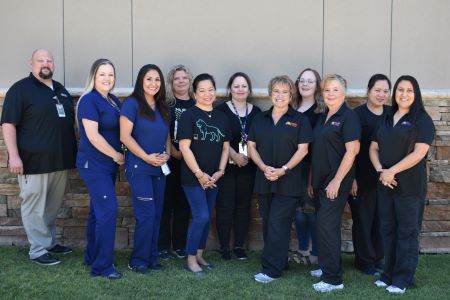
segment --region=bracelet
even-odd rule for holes
[[[221,172],[222,177],[225,173],[223,169],[218,169],[217,173],[218,172]]]
[[[195,175],[202,170],[200,168],[198,169],[192,173]]]

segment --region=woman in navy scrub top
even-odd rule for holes
[[[303,160],[301,166],[302,171],[301,184],[303,189],[295,217],[295,222],[298,241],[298,254],[302,263],[307,264],[318,264],[316,234],[316,201],[308,196],[307,190],[309,179],[311,160],[311,145],[310,143],[308,154]],[[325,105],[323,101],[320,89],[321,78],[318,72],[314,69],[306,68],[299,75],[295,83],[297,98],[297,102],[293,106],[300,112],[307,116],[313,129],[318,117],[325,109]],[[308,250],[311,240],[311,251]]]
[[[158,253],[158,243],[159,229],[163,206],[165,183],[165,175],[163,171],[170,156],[170,149],[171,145],[169,133],[169,111],[165,102],[165,91],[164,78],[160,69],[155,65],[149,64],[142,67],[139,71],[133,93],[123,103],[120,120],[120,134],[121,140],[128,150],[126,154],[125,173],[131,189],[134,212],[136,222],[134,238],[134,246],[129,263],[129,267],[133,272],[146,273],[148,269],[158,270],[163,267],[157,263]]]
[[[407,288],[414,286],[414,276],[418,262],[419,246],[418,238],[420,231],[426,193],[426,156],[435,134],[435,129],[431,118],[425,111],[418,82],[414,77],[405,74],[396,81],[393,92],[394,98],[391,112],[384,117],[379,124],[373,136],[369,154],[374,167],[379,174],[378,197],[382,239],[385,257],[385,265],[383,275],[374,283],[380,287],[387,287],[386,290],[391,293],[404,293]]]
[[[311,271],[311,276],[321,277],[321,281],[312,285],[317,292],[329,292],[336,289],[343,289],[342,277],[341,248],[341,217],[351,189],[355,171],[354,160],[359,151],[360,145],[359,141],[361,132],[360,122],[355,112],[348,108],[345,99],[347,84],[346,80],[338,75],[328,75],[322,80],[321,87],[323,98],[328,109],[319,116],[314,131],[314,140],[312,148],[312,163],[311,167],[312,181],[312,186],[309,190],[310,196],[317,196],[320,207],[317,214],[317,232],[318,254],[320,269]]]
[[[121,103],[111,92],[115,83],[115,70],[113,64],[108,59],[98,59],[92,65],[87,83],[87,87],[77,103],[77,119],[80,136],[80,141],[76,164],[80,175],[87,187],[90,195],[90,209],[87,226],[87,247],[84,260],[85,265],[91,266],[91,276],[103,276],[110,279],[120,279],[123,275],[117,271],[113,265],[117,209],[117,199],[115,189],[115,180],[118,166],[124,164],[124,157],[121,151],[121,145],[119,137],[119,120]]]
[[[250,208],[254,179],[256,168],[255,164],[249,159],[247,151],[247,136],[252,122],[255,116],[262,110],[247,101],[251,94],[251,81],[247,74],[240,72],[232,74],[227,84],[228,96],[230,100],[225,102],[217,107],[217,109],[223,111],[229,119],[232,136],[230,143],[230,155],[225,174],[220,183],[216,209],[216,226],[221,249],[221,253],[222,259],[227,260],[231,259],[230,243],[230,239],[232,228],[234,235],[234,243],[233,252],[237,259],[242,260],[247,259],[244,247],[248,231],[250,219]]]
[[[290,104],[295,93],[294,83],[286,76],[278,76],[271,79],[268,89],[272,102],[272,108],[256,116],[251,126],[248,141],[249,153],[251,158],[257,166],[254,191],[258,194],[259,209],[263,222],[263,229],[264,247],[261,259],[262,265],[262,271],[254,276],[255,281],[261,283],[268,283],[280,277],[287,266],[287,259],[291,224],[294,217],[299,198],[302,194],[301,179],[301,169],[299,164],[308,152],[308,145],[312,138],[312,131],[307,117],[293,109]]]
[[[228,160],[230,132],[228,120],[224,113],[213,108],[213,103],[216,98],[216,90],[214,78],[208,74],[204,73],[197,76],[193,82],[194,96],[197,104],[183,113],[180,120],[178,135],[180,148],[183,158],[181,169],[181,182],[192,212],[192,221],[188,230],[186,251],[187,255],[187,262],[186,269],[196,275],[204,275],[203,268],[210,269],[215,268],[204,259],[203,254],[208,236],[209,230],[211,213],[214,208],[218,190],[217,182],[223,175]]]
[[[367,102],[354,109],[360,120],[362,128],[361,137],[361,149],[356,159],[356,171],[355,178],[349,200],[353,220],[352,235],[355,257],[354,263],[356,268],[369,275],[379,276],[383,266],[382,262],[384,257],[381,241],[379,218],[377,206],[377,189],[378,175],[369,159],[369,148],[373,133],[378,123],[390,109],[386,104],[390,96],[391,83],[387,76],[382,74],[375,74],[369,79],[367,90]]]

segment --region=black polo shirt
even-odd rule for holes
[[[312,137],[312,130],[307,117],[291,108],[274,124],[272,117],[273,106],[270,110],[261,113],[256,116],[251,126],[248,138],[248,140],[256,143],[256,148],[262,160],[266,165],[279,168],[287,163],[298,149],[299,144],[311,143]],[[254,191],[259,194],[274,193],[281,195],[293,197],[301,196],[302,192],[301,187],[301,174],[300,163],[287,174],[281,177],[277,181],[271,182],[266,179],[263,172],[258,167],[256,173]]]
[[[214,172],[218,171],[223,148],[223,143],[230,140],[230,132],[228,119],[223,112],[213,108],[212,112],[207,112],[202,110],[195,105],[184,112],[181,116],[178,129],[178,140],[188,139],[191,140],[190,148],[194,155],[198,165],[201,170],[211,176]],[[199,181],[187,165],[182,159],[181,168],[181,181],[182,185],[191,186],[195,186],[200,185]]]
[[[251,125],[254,119],[261,111],[259,108],[253,105],[252,109],[248,114],[247,118],[243,117],[238,117],[235,112],[230,109],[226,102],[218,106],[217,109],[225,113],[225,114],[229,120],[231,132],[230,146],[239,154],[239,144],[241,140],[241,124],[238,118],[240,118],[241,122],[245,123],[245,133],[248,135]],[[228,173],[236,174],[239,173],[246,173],[246,174],[255,172],[256,167],[253,161],[249,160],[248,164],[243,167],[239,167],[234,164],[227,164],[226,171]]]
[[[376,188],[378,180],[378,175],[369,158],[369,149],[372,139],[373,132],[376,128],[378,123],[386,113],[390,112],[390,106],[384,105],[383,108],[383,112],[380,116],[375,114],[369,110],[366,103],[359,106],[354,109],[359,118],[361,125],[361,142],[360,151],[356,158],[356,173],[355,177],[360,188]]]
[[[312,184],[315,189],[325,189],[329,183],[335,176],[337,171],[346,152],[345,143],[360,139],[361,131],[361,127],[358,116],[344,103],[335,114],[331,116],[325,124],[328,111],[326,111],[319,116],[314,131],[314,140],[312,148],[312,162],[311,166],[312,174]],[[346,175],[340,185],[340,190],[345,191],[350,191],[355,174],[355,163],[352,167]]]
[[[393,113],[386,114],[380,122],[373,136],[373,141],[377,141],[379,148],[379,158],[383,168],[388,169],[400,161],[406,156],[413,151],[415,143],[424,143],[431,145],[435,135],[435,127],[430,117],[426,112],[422,112],[417,118],[416,121],[412,120],[409,114],[404,115],[393,127]],[[423,195],[426,183],[426,163],[425,165],[426,156],[421,161],[414,166],[402,172],[395,175],[398,184],[392,191],[402,196],[408,196]]]
[[[74,128],[74,122],[75,118],[73,104],[69,93],[59,82],[53,81],[53,90],[38,80],[30,72],[30,76],[15,83],[8,91],[5,98],[1,120],[1,124],[10,122],[16,126],[18,151],[24,166],[24,174],[40,174],[75,168],[76,150],[76,142]],[[64,107],[65,117],[59,117],[56,105],[58,103],[56,97]]]

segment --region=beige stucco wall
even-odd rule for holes
[[[386,73],[394,79],[405,72],[415,75],[424,89],[450,89],[450,37],[448,33],[450,1],[440,0],[304,0],[255,1],[243,0],[212,1],[208,0],[95,0],[0,0],[0,35],[1,39],[0,72],[0,89],[5,89],[18,79],[24,77],[29,71],[28,60],[32,50],[38,47],[50,48],[54,53],[56,65],[55,78],[71,88],[83,88],[91,62],[97,58],[108,57],[115,63],[117,70],[117,88],[130,88],[139,68],[146,63],[157,63],[166,73],[173,64],[183,63],[191,67],[194,73],[209,72],[216,76],[219,87],[224,87],[229,75],[238,70],[246,71],[252,77],[255,87],[264,89],[269,79],[274,75],[283,73],[295,78],[300,70],[308,66],[318,69],[322,73],[338,72],[347,78],[351,88],[363,89],[369,77],[376,72]]]

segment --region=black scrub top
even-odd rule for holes
[[[329,183],[335,176],[337,171],[346,152],[345,143],[360,139],[361,131],[361,127],[359,119],[355,112],[348,107],[345,102],[335,114],[331,116],[325,124],[328,110],[321,114],[318,119],[314,131],[314,140],[312,148],[312,161],[311,165],[312,175],[312,185],[314,189],[325,189]],[[355,163],[341,182],[339,191],[350,191],[355,173]]]
[[[298,149],[298,144],[310,143],[312,139],[312,130],[308,118],[290,107],[275,125],[272,118],[272,108],[267,111],[261,113],[255,117],[250,129],[248,140],[256,143],[256,148],[262,160],[266,165],[279,168],[287,163]],[[301,174],[300,163],[287,174],[281,177],[277,181],[271,182],[266,179],[263,172],[258,167],[256,172],[254,192],[259,194],[274,193],[285,196],[294,197],[298,197],[302,195],[301,184]]]
[[[230,142],[230,146],[239,154],[239,144],[241,141],[242,131],[241,124],[238,119],[241,119],[242,124],[245,124],[245,133],[248,135],[251,125],[254,119],[261,111],[259,108],[254,105],[253,106],[247,117],[238,117],[235,112],[231,110],[226,102],[218,106],[217,105],[217,110],[223,111],[228,118],[230,122],[231,137]],[[227,164],[225,173],[230,173],[235,175],[240,174],[250,174],[255,172],[256,166],[250,159],[248,163],[245,167],[240,167],[235,164]]]
[[[386,105],[383,106],[383,112],[381,115],[377,115],[370,111],[365,103],[355,108],[354,110],[358,116],[361,123],[361,140],[360,151],[356,158],[356,172],[355,177],[358,183],[358,187],[363,189],[372,188],[372,189],[376,188],[379,177],[369,158],[369,150],[373,134],[379,122],[385,114],[389,112],[391,107]]]
[[[302,113],[307,116],[309,121],[312,128],[314,128],[320,113],[316,113],[315,111],[317,107],[317,103],[313,103],[315,104],[312,106],[307,110]],[[310,163],[311,161],[312,144],[310,144],[308,149],[308,153],[303,160],[303,162],[307,162]]]
[[[378,125],[373,137],[373,141],[378,142],[380,163],[384,169],[388,169],[400,161],[414,150],[414,143],[424,143],[431,145],[435,135],[435,127],[429,115],[424,111],[418,115],[414,122],[409,114],[405,115],[393,126],[393,113],[386,114]],[[410,196],[425,195],[426,185],[426,165],[425,163],[426,157],[414,166],[402,172],[396,174],[397,186],[392,191],[402,196]]]

